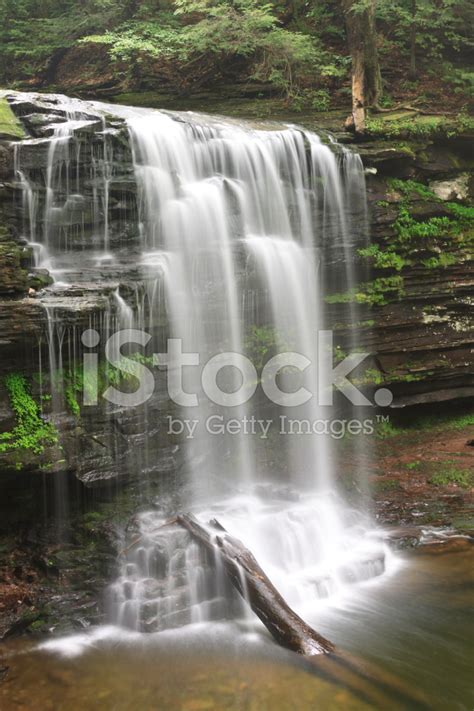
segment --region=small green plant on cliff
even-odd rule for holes
[[[79,418],[81,412],[80,407],[78,400],[76,396],[75,388],[70,384],[68,384],[65,389],[65,398],[68,406],[72,414]]]
[[[15,450],[30,450],[36,454],[42,454],[45,446],[55,444],[58,440],[56,428],[50,423],[44,421],[41,416],[39,407],[29,392],[26,379],[22,374],[10,374],[5,379],[5,385],[9,395],[11,406],[16,418],[16,424],[12,431],[0,433],[0,453]]]
[[[131,390],[139,385],[138,372],[139,364],[154,367],[153,356],[147,356],[139,352],[135,352],[121,357],[119,361],[113,364],[106,361],[99,363],[97,378],[95,373],[84,372],[82,365],[64,370],[59,370],[52,376],[52,387],[59,392],[63,392],[65,402],[71,413],[77,417],[81,416],[81,409],[80,402],[84,393],[91,400],[95,399],[96,387],[99,398],[109,386],[118,387],[125,384]]]
[[[365,304],[371,306],[381,306],[387,304],[389,299],[396,299],[401,297],[404,293],[404,282],[402,276],[392,276],[390,277],[382,277],[369,282],[363,283],[356,287],[346,292],[332,294],[325,297],[325,301],[330,304],[351,303]]]
[[[444,235],[457,229],[457,225],[447,217],[433,217],[424,221],[418,221],[414,219],[406,207],[401,207],[399,215],[394,225],[394,227],[398,235],[398,241],[404,243],[409,242],[414,239],[426,239],[442,237]]]
[[[360,257],[371,259],[375,267],[379,269],[391,268],[400,271],[410,262],[392,249],[383,251],[378,244],[373,244],[366,248],[360,249],[359,248],[358,253]]]
[[[464,223],[470,223],[474,221],[474,207],[467,206],[457,203],[450,202],[446,205],[452,214],[459,220]]]
[[[459,262],[459,258],[457,255],[448,253],[442,253],[438,256],[422,260],[420,263],[428,269],[434,269],[445,268],[449,266],[453,265]]]
[[[389,189],[401,193],[403,197],[407,198],[414,193],[419,197],[425,200],[432,200],[439,201],[435,194],[425,185],[419,182],[411,180],[404,180],[396,178],[393,178],[388,180]]]
[[[453,466],[450,466],[442,469],[430,478],[430,483],[436,486],[447,486],[454,484],[463,488],[470,488],[474,483],[474,472],[468,469],[459,469]]]
[[[268,326],[259,326],[253,325],[248,331],[245,342],[245,351],[247,356],[252,362],[259,374],[269,358],[276,354],[278,346],[281,345],[278,332],[274,327]]]
[[[348,354],[344,351],[340,345],[336,345],[333,350],[333,359],[335,363],[337,363],[341,362],[346,358]]]

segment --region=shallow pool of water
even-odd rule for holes
[[[444,547],[431,546],[403,555],[398,571],[380,581],[373,580],[355,587],[353,597],[318,609],[316,620],[308,610],[308,618],[318,630],[352,655],[350,663],[327,659],[311,664],[276,647],[265,631],[233,623],[205,624],[149,636],[126,632],[114,627],[102,627],[71,638],[34,642],[21,640],[4,645],[1,663],[3,680],[0,689],[0,708],[6,711],[22,709],[48,711],[90,709],[204,711],[208,709],[258,709],[299,710],[432,709],[436,711],[470,711],[473,707],[472,669],[474,550],[464,539],[456,539]]]

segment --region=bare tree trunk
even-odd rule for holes
[[[352,115],[346,123],[347,127],[353,129],[357,133],[364,133],[365,127],[366,109],[371,106],[377,105],[381,93],[382,83],[376,43],[375,14],[376,0],[371,0],[365,9],[359,10],[353,9],[356,4],[354,0],[342,0],[342,7],[345,19],[347,39],[352,61]]]
[[[415,80],[417,76],[416,55],[416,41],[417,29],[416,22],[417,2],[416,0],[412,0],[411,7],[411,14],[410,37],[410,64],[409,77],[411,80]]]

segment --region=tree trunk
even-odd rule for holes
[[[416,41],[417,29],[416,22],[417,4],[416,0],[412,0],[411,7],[411,14],[410,37],[410,64],[409,77],[411,80],[415,80],[417,76],[416,57]]]
[[[365,127],[366,109],[371,106],[377,105],[381,93],[382,85],[376,42],[375,17],[375,0],[371,0],[364,10],[355,12],[354,8],[355,0],[342,0],[342,7],[345,20],[348,45],[352,60],[352,115],[346,124],[358,133],[364,133]]]
[[[241,541],[230,536],[217,521],[212,522],[216,532],[215,537],[191,514],[179,514],[175,521],[188,530],[195,539],[214,555],[218,551],[227,574],[233,585],[247,602],[275,639],[281,646],[306,656],[330,653],[335,651],[334,645],[316,632],[291,609],[263,571],[251,552],[245,547]]]

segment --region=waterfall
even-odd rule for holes
[[[334,151],[317,136],[294,128],[259,130],[222,122],[154,113],[128,116],[139,195],[143,260],[163,283],[170,336],[183,339],[183,350],[199,353],[202,360],[223,351],[245,352],[246,335],[254,324],[273,330],[275,352],[294,351],[316,363],[317,332],[325,328],[322,311],[324,255],[336,246],[345,258],[345,289],[354,286],[353,261],[354,244],[365,232],[365,200],[363,174],[359,157],[348,151]],[[260,468],[256,440],[245,433],[218,441],[201,426],[212,413],[223,412],[202,398],[196,412],[183,408],[181,417],[196,417],[201,427],[187,446],[189,474],[194,486],[191,501],[204,519],[216,514],[227,529],[247,542],[267,572],[287,598],[302,612],[317,599],[336,595],[350,583],[380,575],[384,569],[384,552],[363,535],[364,521],[346,508],[336,490],[330,439],[327,435],[291,437],[279,446],[285,481],[272,484],[272,474]],[[161,629],[171,623],[169,610],[174,609],[175,624],[220,618],[229,603],[224,581],[209,573],[208,564],[193,544],[178,556],[176,546],[159,574],[149,559],[169,546],[168,534],[161,529],[163,517],[148,515],[141,520],[141,545],[127,557],[122,576],[111,588],[120,619],[139,629]],[[261,402],[253,401],[233,408],[230,416],[239,421],[265,412]],[[299,417],[312,422],[325,417],[315,398],[297,410]],[[316,368],[310,368],[302,383],[310,392],[317,393]],[[185,392],[201,392],[197,373],[187,379]],[[151,581],[163,579],[167,592],[159,594],[145,586]],[[292,413],[284,404],[272,410],[273,416]],[[231,393],[235,388],[231,378],[226,384]],[[256,296],[257,307],[245,308]]]
[[[47,143],[42,217],[35,188],[22,161],[23,146],[17,153],[17,172],[29,217],[31,242],[41,242],[61,279],[43,300],[50,316],[49,344],[54,343],[50,300],[75,283],[106,286],[106,333],[114,325],[148,330],[153,348],[160,349],[168,338],[181,339],[183,352],[198,354],[199,364],[185,368],[181,390],[197,396],[198,406],[184,402],[170,410],[177,419],[197,422],[192,437],[182,437],[176,446],[184,452],[184,479],[180,505],[191,508],[203,521],[214,516],[252,549],[265,571],[296,610],[310,617],[317,601],[343,596],[352,585],[385,572],[387,553],[372,541],[368,517],[344,503],[338,485],[332,433],[286,432],[286,423],[292,419],[311,424],[329,419],[333,410],[318,404],[317,359],[320,332],[332,328],[325,320],[324,292],[333,272],[342,290],[354,286],[354,252],[366,240],[366,208],[363,169],[358,155],[299,127],[271,125],[263,128],[206,116],[74,102],[67,108],[68,120],[57,125]],[[164,506],[138,515],[139,540],[125,554],[120,575],[109,591],[113,617],[121,625],[149,631],[243,614],[241,603],[233,599],[225,582],[185,534],[161,527],[170,512]],[[265,359],[289,352],[298,354],[302,368],[284,368],[278,377],[280,397],[272,402],[263,394],[260,380]],[[127,201],[111,200],[112,191],[133,181],[137,189],[136,213],[126,204],[128,218],[136,216],[133,238],[123,228],[118,239],[110,214]],[[133,171],[122,168],[105,116],[111,114],[126,123]],[[220,400],[209,399],[203,378],[208,360],[232,352],[219,374]],[[250,399],[232,397],[241,388],[240,356],[248,356],[257,372],[248,389],[257,391]],[[308,401],[291,407],[286,394],[300,390],[314,394]],[[207,423],[225,424],[235,423],[217,434]],[[56,367],[57,354],[50,352],[50,368]]]

